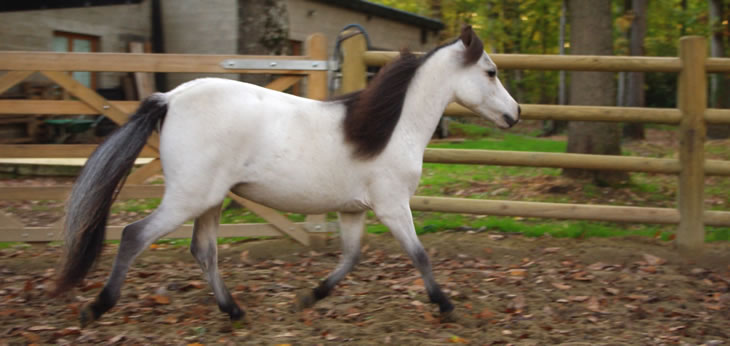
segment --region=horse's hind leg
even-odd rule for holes
[[[169,198],[167,193],[158,209],[145,218],[129,225],[124,228],[117,255],[114,262],[111,273],[103,289],[94,301],[83,308],[80,314],[80,320],[82,327],[96,320],[117,303],[127,272],[135,258],[159,238],[173,231],[188,219],[194,217],[201,212],[200,207],[183,201],[187,199]]]
[[[218,271],[217,258],[217,239],[216,235],[219,223],[221,203],[200,215],[195,221],[193,235],[191,245],[191,252],[200,265],[205,275],[208,282],[211,286],[219,307],[222,312],[228,313],[232,321],[237,321],[243,319],[244,313],[234,300],[223,282]]]
[[[297,296],[296,307],[299,310],[313,306],[317,301],[322,299],[329,295],[334,286],[348,274],[358,262],[361,250],[360,246],[364,223],[365,212],[358,212],[356,213],[339,213],[343,255],[341,260],[336,269],[312,291],[301,294]]]
[[[391,232],[407,253],[416,267],[421,273],[428,295],[431,302],[439,305],[440,312],[442,321],[450,321],[453,317],[454,306],[443,292],[433,277],[432,268],[428,256],[416,234],[411,213],[408,202],[396,205],[389,203],[386,205],[376,206],[375,211],[376,215],[384,225],[388,227]]]

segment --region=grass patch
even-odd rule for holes
[[[565,152],[567,145],[566,141],[561,141],[537,138],[512,134],[504,134],[496,139],[492,137],[479,139],[470,139],[460,142],[442,142],[429,145],[432,148],[465,149],[499,150],[518,151],[551,152]]]

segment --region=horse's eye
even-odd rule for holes
[[[492,70],[488,70],[487,73],[489,77],[495,77],[497,75],[497,71],[494,69],[490,69]]]

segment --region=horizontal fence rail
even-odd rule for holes
[[[671,174],[677,174],[681,171],[680,160],[610,155],[534,152],[491,150],[443,149],[434,149],[428,148],[424,156],[424,162],[435,163],[466,164],[496,165],[513,166],[563,168],[641,172]],[[714,160],[705,160],[705,171],[706,175],[730,176],[730,161]]]
[[[603,205],[592,205],[561,203],[506,201],[443,197],[414,196],[411,200],[411,209],[419,211],[440,212],[522,217],[552,218],[563,219],[586,220],[659,224],[678,224],[680,220],[679,211],[674,208],[658,208]],[[716,226],[730,226],[730,212],[710,211],[704,211],[705,225]]]
[[[206,73],[240,73],[263,74],[282,74],[305,75],[309,73],[305,70],[291,69],[292,70],[273,69],[229,68],[222,65],[223,62],[232,60],[241,61],[280,60],[305,61],[312,58],[296,56],[274,56],[191,54],[110,53],[65,53],[43,52],[24,52],[2,51],[0,55],[0,70],[33,71],[82,71],[105,72],[171,72]]]
[[[538,55],[516,54],[496,54],[488,54],[499,68],[507,69],[551,70],[584,71],[629,72],[679,72],[681,68],[680,59],[676,57],[645,57],[623,56],[592,56],[570,55]],[[368,51],[363,54],[364,62],[370,66],[383,66],[398,56],[399,52],[385,51]],[[707,73],[730,73],[730,58],[708,58],[705,65]],[[424,53],[414,53],[420,55]]]
[[[680,123],[681,113],[678,109],[670,108],[650,108],[628,107],[602,106],[545,105],[524,104],[521,107],[521,118],[528,120],[554,120],[577,121],[596,121],[607,122],[650,123],[676,125]],[[730,109],[707,109],[705,113],[705,121],[710,124],[730,124]],[[475,113],[463,106],[454,103],[449,105],[446,110],[444,115],[459,117],[479,117]]]

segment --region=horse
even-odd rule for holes
[[[447,321],[453,317],[454,306],[435,281],[429,259],[415,232],[409,201],[419,183],[424,152],[444,110],[450,102],[457,102],[506,130],[519,122],[520,107],[497,78],[497,67],[485,52],[482,43],[470,26],[464,26],[458,38],[419,57],[404,50],[399,57],[384,67],[364,90],[326,101],[311,100],[232,80],[211,78],[193,80],[165,93],[156,93],[144,100],[135,114],[92,153],[73,186],[67,205],[65,225],[65,250],[58,269],[54,294],[65,293],[83,280],[102,250],[110,207],[139,153],[153,132],[159,131],[159,150],[166,186],[160,205],[151,214],[125,227],[109,277],[97,297],[79,310],[80,325],[84,327],[97,320],[117,303],[125,277],[134,259],[155,241],[176,229],[187,220],[195,219],[190,251],[199,264],[222,312],[227,313],[233,323],[241,323],[245,313],[234,300],[222,280],[217,267],[217,232],[222,203],[228,191],[261,204],[284,211],[308,214],[338,211],[343,254],[336,268],[316,287],[297,296],[295,303],[299,309],[310,307],[328,295],[334,287],[358,262],[366,210],[371,210],[395,237],[420,272],[430,301],[438,305],[441,319]]]

